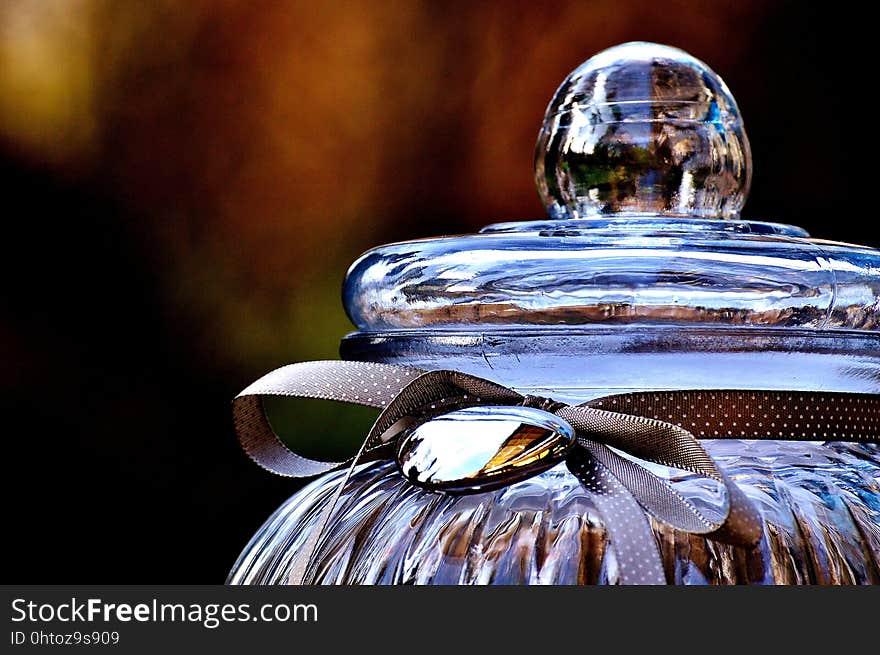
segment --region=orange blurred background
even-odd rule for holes
[[[250,2],[242,0],[123,2],[104,0],[5,0],[0,6],[0,185],[5,209],[4,299],[0,336],[7,413],[32,422],[13,429],[10,460],[27,470],[6,483],[30,490],[12,509],[11,524],[27,525],[27,537],[7,545],[23,567],[12,575],[22,582],[219,582],[250,534],[293,488],[288,481],[268,479],[237,452],[229,422],[229,398],[258,375],[287,361],[335,357],[340,337],[350,329],[338,294],[346,266],[363,250],[387,241],[474,230],[493,221],[539,218],[543,213],[531,180],[534,142],[546,104],[565,75],[589,55],[622,41],[652,40],[682,47],[711,65],[736,93],[752,142],[756,174],[745,216],[801,224],[817,236],[878,244],[876,227],[862,218],[873,202],[872,108],[858,104],[870,75],[852,19],[793,2],[716,2],[616,0],[585,2]],[[51,539],[75,534],[60,556]],[[308,410],[303,424],[315,427],[323,414]]]

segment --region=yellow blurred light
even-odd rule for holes
[[[48,0],[4,0],[0,5],[0,136],[41,158],[54,162],[63,162],[88,153],[95,133],[94,98],[94,82],[91,11],[94,0],[67,0],[63,2]]]

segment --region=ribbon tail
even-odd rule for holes
[[[556,412],[577,430],[598,439],[603,443],[645,460],[695,473],[717,481],[725,486],[728,496],[728,510],[719,522],[705,520],[705,528],[693,530],[715,540],[742,546],[753,546],[762,538],[763,526],[758,512],[734,481],[720,471],[714,461],[694,436],[684,428],[655,419],[606,411],[586,406],[568,407]],[[680,508],[674,504],[666,507],[660,504],[664,514],[675,515]],[[676,494],[669,499],[681,498]]]
[[[613,549],[620,572],[620,583],[626,585],[663,585],[667,583],[658,547],[646,515],[639,504],[630,492],[595,455],[608,449],[600,444],[586,440],[581,442],[582,448],[576,448],[568,459],[568,468],[592,494],[592,499],[605,524],[608,547]]]
[[[300,585],[311,584],[314,573],[311,569],[313,560],[327,527],[345,488],[352,476],[357,466],[364,461],[364,457],[370,440],[369,434],[359,449],[356,455],[352,458],[344,476],[335,489],[332,495],[327,501],[317,521],[312,527],[306,540],[300,549],[294,556],[292,565],[287,580],[288,585]]]
[[[691,502],[684,498],[668,483],[638,464],[619,455],[607,447],[593,451],[593,455],[625,486],[644,510],[658,521],[679,530],[697,534],[706,534],[718,530],[719,524],[704,517]]]

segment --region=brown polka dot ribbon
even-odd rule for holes
[[[233,402],[234,422],[242,447],[255,462],[275,474],[292,477],[310,477],[347,466],[348,470],[297,557],[288,582],[300,585],[311,581],[314,551],[356,464],[389,457],[403,426],[458,409],[478,405],[518,405],[538,402],[574,427],[578,445],[566,459],[570,470],[590,492],[604,522],[623,584],[666,584],[663,568],[647,515],[674,528],[735,545],[751,546],[759,542],[763,528],[757,511],[736,484],[719,469],[697,439],[746,439],[880,441],[880,395],[792,391],[694,390],[623,393],[607,396],[578,406],[527,397],[489,380],[450,370],[426,371],[405,366],[349,361],[318,361],[289,365],[273,371],[246,388]],[[263,410],[263,395],[334,400],[373,407],[382,410],[356,455],[345,462],[321,462],[305,458],[288,449],[276,436]],[[692,472],[723,484],[727,494],[726,513],[718,520],[709,519],[663,480],[630,457]]]

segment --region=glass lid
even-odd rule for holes
[[[346,312],[361,333],[433,330],[480,330],[605,325],[795,328],[817,331],[880,331],[880,251],[815,238],[795,226],[743,220],[738,216],[747,196],[751,174],[750,148],[737,105],[723,81],[710,68],[681,50],[650,43],[629,43],[604,51],[585,62],[562,83],[547,109],[536,147],[535,176],[548,220],[494,224],[473,235],[441,237],[386,245],[365,253],[351,266],[343,290]]]

